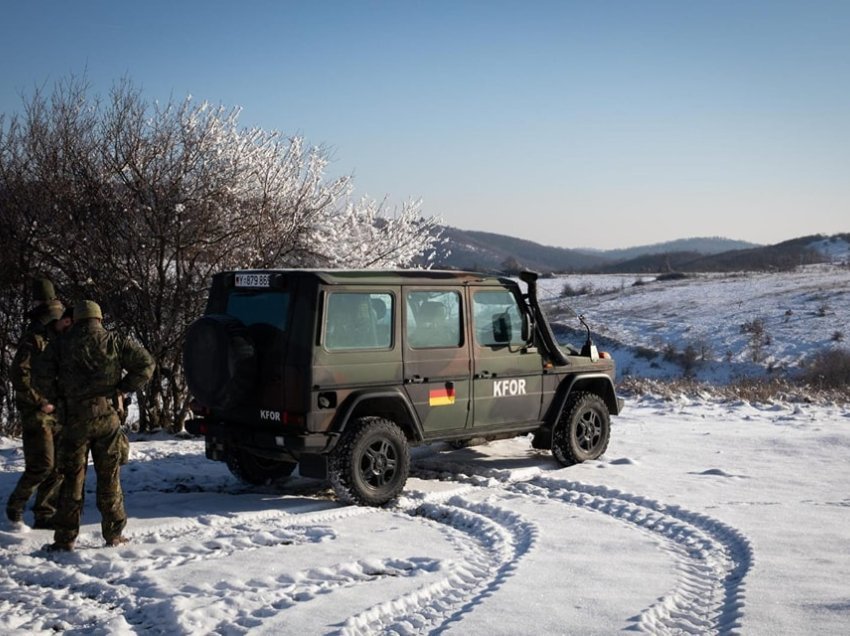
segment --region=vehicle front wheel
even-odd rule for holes
[[[610,436],[610,415],[604,400],[595,393],[578,392],[570,398],[561,416],[554,432],[552,443],[552,452],[558,462],[565,466],[599,458],[607,448]]]
[[[331,483],[338,498],[343,502],[371,506],[381,506],[394,498],[402,491],[409,473],[410,453],[405,435],[394,422],[382,418],[368,417],[352,422],[346,429],[329,459],[329,472]]]
[[[225,462],[230,472],[241,481],[253,485],[263,485],[275,480],[291,475],[297,465],[296,462],[283,461],[266,458],[255,455],[240,449],[231,449],[227,453]]]

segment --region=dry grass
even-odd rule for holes
[[[827,387],[803,381],[793,381],[786,379],[765,379],[743,378],[736,382],[724,385],[714,385],[690,379],[659,380],[629,377],[618,382],[618,392],[626,396],[640,397],[647,394],[669,400],[683,396],[693,399],[713,399],[725,401],[743,401],[754,403],[794,402],[799,403],[827,403],[850,404],[850,385],[835,387]]]

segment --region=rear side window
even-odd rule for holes
[[[387,293],[333,292],[328,295],[324,340],[326,348],[331,351],[339,351],[361,349],[387,349],[391,347],[392,337],[393,296]]]
[[[406,316],[407,342],[411,348],[458,347],[462,345],[461,330],[460,295],[453,291],[413,291],[406,294],[407,309]]]
[[[234,291],[228,296],[226,313],[238,319],[245,325],[249,327],[255,325],[271,326],[283,331],[287,331],[290,296],[288,292],[260,292]]]

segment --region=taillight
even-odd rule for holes
[[[285,411],[281,414],[281,422],[284,424],[302,426],[305,424],[305,416],[302,414],[298,414]]]

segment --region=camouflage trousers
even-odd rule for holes
[[[7,503],[7,512],[22,513],[32,494],[36,493],[33,510],[36,521],[49,521],[55,513],[62,477],[56,467],[56,454],[59,444],[59,427],[54,418],[42,413],[22,413],[22,435],[25,469]]]
[[[101,532],[107,542],[120,536],[127,522],[123,494],[120,481],[120,467],[125,435],[121,429],[117,414],[113,412],[82,418],[69,414],[63,433],[59,456],[59,469],[63,476],[59,499],[59,508],[54,518],[55,529],[54,542],[62,544],[73,544],[79,533],[80,520],[84,502],[87,465],[90,451],[96,476],[96,503],[101,516]]]

